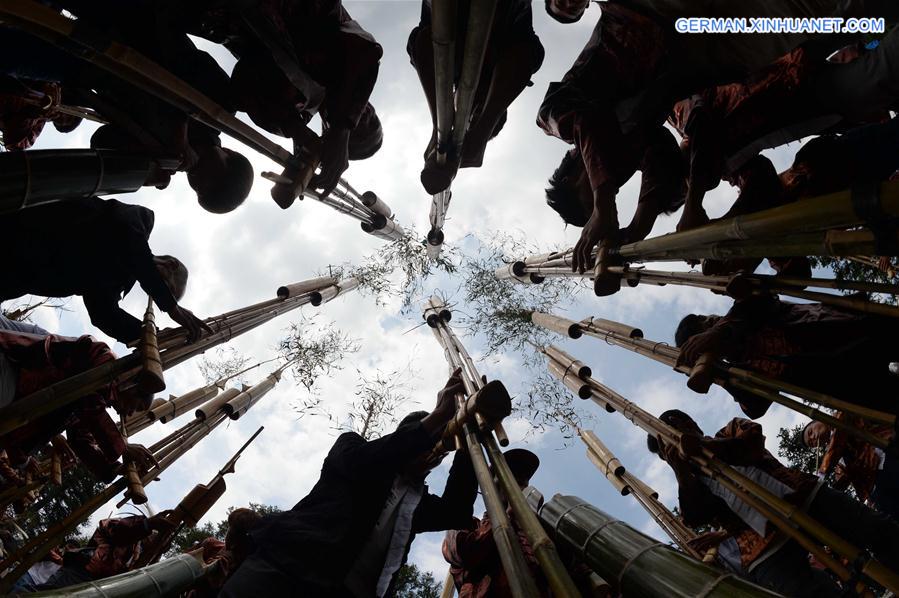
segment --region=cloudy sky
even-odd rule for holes
[[[229,215],[213,216],[199,208],[182,175],[163,191],[150,190],[119,197],[154,209],[157,223],[151,241],[155,253],[179,256],[192,271],[183,304],[203,318],[271,297],[279,285],[309,278],[332,263],[358,262],[375,251],[380,241],[361,232],[358,223],[308,199],[283,212],[269,197],[269,184],[257,174],[277,166],[245,149],[258,177],[247,204]],[[594,4],[580,23],[564,26],[550,20],[539,1],[534,4],[534,26],[546,49],[546,60],[530,86],[511,107],[504,131],[490,143],[482,169],[462,171],[454,185],[454,198],[445,231],[449,246],[471,233],[487,239],[494,231],[512,232],[545,247],[571,246],[580,230],[567,228],[544,203],[543,189],[567,145],[545,135],[535,124],[536,111],[549,83],[562,77],[585,43],[600,13]],[[256,502],[291,508],[316,482],[322,461],[338,433],[323,418],[297,418],[294,406],[309,394],[287,378],[245,417],[220,428],[147,489],[154,509],[172,508],[193,485],[207,482],[225,461],[261,424],[266,429],[228,478],[228,492],[207,517],[221,520],[227,507]],[[419,20],[419,3],[409,0],[346,1],[347,10],[384,46],[384,58],[372,100],[384,123],[385,141],[379,153],[368,161],[353,164],[344,176],[359,190],[373,189],[392,206],[400,222],[426,231],[430,200],[418,181],[424,147],[430,135],[430,121],[423,93],[405,51],[407,35]],[[443,354],[417,313],[402,315],[398,298],[378,307],[371,298],[352,293],[320,308],[304,307],[302,314],[319,313],[318,322],[334,321],[341,330],[359,340],[361,348],[331,378],[319,380],[318,392],[333,414],[345,415],[359,379],[357,369],[367,374],[410,367],[409,408],[430,408],[448,373]],[[563,348],[592,366],[595,377],[654,413],[676,406],[695,415],[707,432],[713,432],[739,414],[735,403],[721,390],[698,396],[686,388],[684,378],[660,365],[592,338],[558,342]],[[619,496],[590,464],[580,443],[567,444],[558,432],[529,433],[530,425],[519,417],[506,424],[514,445],[537,451],[543,464],[532,482],[548,497],[556,493],[575,494],[652,535],[663,537],[633,499]],[[639,325],[649,338],[670,342],[679,319],[691,311],[725,311],[729,302],[704,290],[677,287],[638,287],[601,300],[585,290],[573,305],[558,306],[575,320],[592,315]],[[595,415],[594,429],[627,467],[657,489],[666,505],[677,504],[674,477],[663,463],[645,451],[645,435],[618,415],[602,413],[585,403],[583,411]],[[483,358],[483,341],[476,336],[463,339],[485,375],[503,380],[515,395],[527,390],[530,380],[514,354]],[[285,327],[302,316],[296,311],[230,343],[239,352],[255,360],[269,359]],[[64,314],[41,311],[34,319],[50,330],[73,336],[87,332],[109,341],[92,327],[78,298]],[[411,559],[442,579],[446,569],[439,551],[440,534],[427,534],[416,539]],[[166,372],[167,394],[181,394],[204,383],[194,361]],[[50,128],[40,139],[36,148],[87,147],[92,127],[86,124],[65,138]],[[776,430],[801,418],[775,404],[761,422],[767,433],[769,449],[776,450]],[[628,182],[619,196],[620,218],[626,223],[633,212],[639,181]],[[427,281],[427,288],[457,299],[460,280],[444,275]],[[722,213],[736,193],[724,185],[706,200],[712,216]],[[133,439],[146,445],[188,420],[182,417],[173,424],[153,426]],[[141,315],[147,299],[138,288],[122,304],[134,315]],[[788,166],[798,144],[770,153],[778,169]],[[230,72],[234,60],[221,49],[202,44]],[[445,466],[430,476],[432,491],[441,491],[446,475]],[[659,220],[653,235],[673,230],[674,218]],[[264,369],[247,376],[252,383],[268,374]],[[111,504],[97,513],[104,518],[115,511]],[[172,325],[163,314],[160,326]],[[227,138],[225,146],[241,147]]]

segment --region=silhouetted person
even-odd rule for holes
[[[407,51],[424,90],[432,120],[432,135],[424,154],[425,165],[420,178],[428,194],[435,194],[448,188],[458,167],[481,167],[488,141],[497,135],[506,122],[508,108],[529,83],[530,77],[539,70],[544,58],[544,49],[533,29],[531,3],[524,0],[500,0],[497,5],[488,39],[473,105],[471,123],[466,133],[460,155],[443,148],[448,153],[446,166],[437,165],[436,95],[431,17],[431,0],[422,0],[420,24],[410,34],[407,45]],[[455,27],[455,48],[453,82],[458,85],[463,63],[471,0],[464,0],[458,4]]]
[[[681,348],[678,364],[692,366],[702,354],[711,354],[735,366],[855,404],[893,413],[899,408],[899,378],[890,372],[889,363],[899,360],[899,346],[896,342],[898,330],[894,318],[848,311],[826,305],[791,303],[766,295],[736,301],[725,316],[689,314],[681,321],[675,334],[675,343]],[[765,414],[771,402],[746,391],[725,387],[739,404],[747,416],[754,419]]]
[[[153,255],[148,241],[154,225],[154,213],[147,208],[122,203],[114,199],[88,198],[40,206],[0,218],[6,231],[0,238],[0,252],[7,257],[7,271],[0,283],[0,301],[28,294],[52,297],[81,295],[93,325],[124,344],[139,339],[143,322],[119,308],[118,302],[138,283],[151,296],[158,307],[187,329],[190,343],[195,341],[207,326],[191,312],[177,303],[185,291],[188,275],[186,267],[174,257]]]
[[[825,448],[818,470],[820,478],[833,472],[835,479],[833,486],[839,490],[844,490],[851,485],[856,497],[879,511],[899,520],[899,474],[896,470],[896,459],[884,451],[851,435],[839,428],[832,428],[821,422],[812,421],[802,429],[801,441],[809,448],[816,449]],[[885,424],[873,424],[842,412],[836,412],[835,417],[846,423],[867,431],[889,443],[894,435],[893,427]]]
[[[405,417],[394,432],[368,442],[354,432],[343,433],[335,443],[324,462],[320,479],[308,495],[291,510],[268,517],[250,534],[256,546],[255,552],[247,558],[223,588],[221,596],[230,598],[254,595],[279,596],[294,595],[299,587],[305,595],[367,598],[389,596],[397,572],[404,562],[416,533],[464,528],[470,524],[477,485],[466,451],[457,450],[443,496],[431,495],[423,481],[439,461],[431,452],[446,424],[455,414],[455,394],[464,391],[457,371],[438,394],[437,406],[431,413],[415,412]]]
[[[265,29],[266,35],[278,38],[263,45],[242,24],[240,15],[228,19],[229,25],[237,30],[238,42],[229,46],[240,58],[232,74],[238,108],[246,112],[256,124],[273,133],[293,138],[297,146],[305,145],[305,126],[315,114],[320,114],[322,121],[320,171],[310,182],[310,188],[322,189],[322,195],[329,195],[348,166],[348,161],[368,158],[380,149],[383,139],[381,123],[369,99],[377,79],[382,49],[372,35],[350,16],[339,0],[308,2],[293,0],[282,2],[264,0],[254,8],[244,8],[242,13]],[[269,48],[269,44],[280,45],[291,59],[283,65]],[[298,79],[287,74],[295,72],[310,87],[302,89],[296,83]]]
[[[677,477],[679,506],[684,523],[692,527],[711,525],[723,527],[736,540],[741,556],[741,564],[751,580],[785,595],[803,598],[842,596],[842,591],[827,573],[810,566],[807,550],[785,536],[761,513],[744,502],[741,497],[704,473],[680,453],[678,447],[649,434],[647,441],[649,450],[668,463]],[[701,445],[727,464],[738,468],[744,474],[856,546],[870,549],[886,567],[894,570],[899,562],[899,525],[889,517],[870,509],[847,494],[829,488],[812,475],[784,466],[765,447],[765,437],[759,424],[740,418],[733,419],[712,438],[705,435],[690,415],[678,410],[668,410],[658,418],[682,433],[702,438]]]
[[[123,389],[115,379],[108,385],[86,393],[78,399],[30,421],[24,425],[0,437],[0,449],[5,449],[12,467],[22,467],[31,455],[65,430],[70,450],[94,476],[103,481],[111,481],[120,467],[119,459],[135,461],[144,472],[153,462],[153,457],[144,446],[128,443],[106,409],[112,408],[123,418],[137,411],[146,411],[153,396],[135,387]],[[116,356],[107,345],[88,336],[78,338],[0,330],[0,353],[3,357],[2,373],[5,392],[12,391],[12,396],[0,398],[14,403],[67,378],[114,360]]]

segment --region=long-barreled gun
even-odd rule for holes
[[[236,463],[246,449],[258,436],[264,430],[263,426],[256,431],[207,484],[197,484],[180,502],[174,509],[174,517],[177,523],[172,530],[154,542],[151,548],[143,553],[136,563],[136,567],[143,567],[157,562],[170,547],[174,540],[185,526],[195,526],[221,497],[226,492],[225,474],[234,473]]]

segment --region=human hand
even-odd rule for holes
[[[720,529],[719,531],[714,531],[706,532],[688,541],[688,545],[699,553],[706,553],[708,550],[716,547],[729,537],[729,533]]]
[[[572,259],[572,271],[582,273],[594,266],[594,259],[592,255],[593,250],[603,238],[605,226],[601,221],[599,214],[594,210],[584,227],[583,227],[581,235],[573,250]]]
[[[452,418],[456,410],[456,394],[464,394],[465,390],[461,377],[461,368],[455,369],[443,388],[437,392],[437,404],[433,412],[439,415],[445,422]]]
[[[322,138],[320,157],[320,172],[310,180],[310,187],[314,189],[321,189],[320,197],[325,198],[334,190],[340,177],[349,166],[348,147],[350,129],[343,127],[329,127]]]
[[[123,464],[134,463],[137,468],[140,472],[147,472],[153,466],[158,467],[159,464],[155,457],[147,448],[142,445],[128,443],[122,456]]]
[[[708,353],[715,355],[721,352],[721,342],[718,334],[710,330],[705,332],[695,335],[686,341],[680,349],[680,352],[676,363],[676,367],[685,366],[692,367],[701,355]]]
[[[155,515],[147,520],[148,527],[152,530],[162,533],[173,530],[177,525],[174,516],[174,510],[166,510]]]
[[[181,306],[176,303],[172,309],[167,312],[170,317],[177,323],[186,329],[188,335],[187,340],[188,343],[194,343],[201,337],[204,330],[212,335],[212,329],[189,310]]]

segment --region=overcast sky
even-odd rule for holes
[[[277,286],[309,278],[332,263],[355,262],[377,250],[380,241],[361,232],[357,222],[307,199],[282,212],[269,197],[270,184],[258,175],[277,166],[246,149],[258,176],[247,203],[231,214],[216,217],[199,208],[182,174],[165,191],[148,190],[118,198],[153,208],[157,219],[151,243],[155,253],[179,256],[191,270],[190,281],[183,304],[203,318],[274,296]],[[543,188],[567,147],[535,126],[535,115],[549,82],[561,79],[585,43],[601,11],[594,3],[580,23],[564,26],[550,20],[539,1],[534,4],[534,26],[546,49],[546,60],[530,86],[511,107],[504,131],[489,144],[482,169],[461,171],[454,185],[454,197],[445,231],[449,246],[471,233],[486,238],[494,231],[510,231],[545,246],[571,246],[580,230],[566,227],[544,203]],[[207,517],[216,522],[228,507],[255,502],[291,508],[316,482],[323,459],[338,433],[323,419],[297,417],[292,407],[309,394],[288,377],[244,418],[218,429],[147,489],[154,509],[172,508],[194,484],[207,482],[230,455],[262,424],[267,429],[237,465],[237,473],[227,478],[228,492]],[[344,176],[359,190],[373,189],[392,206],[400,222],[426,231],[430,199],[418,183],[424,147],[430,135],[430,121],[423,93],[405,50],[407,36],[419,19],[419,3],[411,1],[345,1],[350,14],[376,37],[385,51],[372,100],[384,124],[385,140],[381,151],[367,162],[353,163]],[[360,340],[361,349],[332,378],[319,380],[318,391],[334,414],[345,414],[358,381],[357,372],[391,371],[411,366],[409,410],[431,408],[448,372],[442,351],[422,322],[418,311],[402,316],[398,298],[380,308],[368,297],[351,294],[319,308],[305,307],[302,314],[318,314],[320,324],[332,319],[341,330]],[[693,414],[709,434],[740,413],[735,403],[720,388],[699,396],[685,388],[685,378],[656,363],[588,337],[576,341],[559,340],[559,345],[591,366],[595,377],[655,414],[675,406]],[[589,462],[579,441],[567,446],[559,433],[529,434],[530,424],[518,418],[506,423],[514,446],[525,446],[539,455],[543,464],[532,482],[548,497],[556,493],[575,494],[653,536],[664,537],[632,498],[619,496]],[[639,287],[600,300],[585,290],[574,305],[560,306],[574,320],[593,315],[640,325],[648,338],[671,342],[678,320],[691,311],[723,313],[730,301],[700,289]],[[583,410],[596,416],[594,429],[626,466],[659,491],[663,502],[673,507],[677,499],[674,477],[663,463],[645,451],[645,435],[617,414],[600,413],[588,403]],[[484,374],[503,380],[515,395],[527,389],[529,382],[514,354],[481,359],[484,343],[477,336],[463,339]],[[230,345],[254,360],[269,359],[283,330],[302,316],[296,311],[235,340]],[[38,312],[35,320],[51,331],[72,335],[88,333],[112,342],[91,327],[79,298],[74,298],[67,313]],[[411,559],[442,579],[446,568],[439,550],[441,534],[427,534],[416,539]],[[204,383],[194,360],[166,372],[167,393],[180,394]],[[86,124],[64,138],[48,127],[36,148],[87,147],[92,127]],[[776,405],[762,420],[770,449],[776,451],[776,430],[802,418]],[[619,196],[620,219],[626,224],[634,209],[638,179],[628,182]],[[720,215],[736,195],[726,184],[707,199],[711,216]],[[171,424],[153,426],[133,439],[146,445],[187,421],[182,417]],[[456,299],[459,280],[442,276],[427,282],[427,294],[436,289]],[[137,287],[122,304],[137,317],[143,313],[146,297]],[[789,165],[798,144],[769,153],[779,170]],[[204,45],[230,73],[234,60],[223,50]],[[441,492],[446,473],[446,464],[430,477],[432,491]],[[652,234],[673,231],[675,218],[661,218]],[[251,383],[266,376],[267,369],[248,375]],[[98,513],[102,518],[114,512],[112,504]],[[225,138],[225,145],[238,149],[239,145]],[[162,314],[160,326],[173,324]]]

